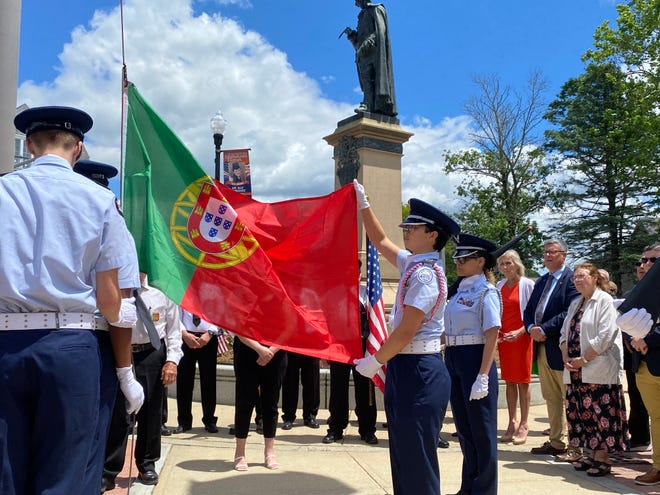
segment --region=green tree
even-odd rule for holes
[[[472,137],[474,148],[453,153],[445,153],[445,172],[459,174],[463,179],[455,191],[465,201],[465,208],[456,216],[463,231],[479,235],[501,245],[529,226],[531,216],[549,205],[555,205],[559,197],[553,185],[547,180],[554,172],[554,165],[546,161],[541,139],[537,133],[546,109],[544,97],[548,85],[538,72],[532,72],[523,93],[519,93],[510,87],[503,85],[496,76],[479,76],[474,79],[480,93],[467,101],[466,112],[473,120],[475,129]],[[538,260],[538,247],[542,234],[535,228],[533,233],[516,247],[527,266]]]
[[[546,117],[557,128],[546,132],[546,149],[559,153],[567,171],[562,181],[562,189],[565,194],[565,205],[558,223],[558,230],[568,243],[574,255],[588,259],[609,270],[615,282],[620,283],[622,273],[630,272],[630,258],[639,255],[639,244],[648,240],[638,236],[636,243],[631,243],[631,235],[637,223],[643,218],[657,214],[657,188],[660,177],[657,168],[658,137],[654,131],[656,116],[653,105],[646,97],[645,83],[631,78],[617,65],[610,63],[588,65],[584,74],[565,83],[555,101],[550,104]]]
[[[617,5],[618,17],[614,29],[607,20],[597,28],[594,37],[594,49],[586,52],[583,58],[586,62],[599,63],[612,63],[622,67],[626,73],[647,84],[649,90],[657,93],[660,89],[660,38],[658,31],[660,24],[660,2],[656,0],[631,0],[626,5]],[[656,104],[660,101],[657,97]]]

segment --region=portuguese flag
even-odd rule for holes
[[[356,201],[353,186],[349,185],[327,196],[292,200],[269,204],[258,202],[233,191],[208,176],[183,144],[140,95],[130,82],[127,88],[127,113],[123,203],[126,222],[135,239],[141,271],[148,273],[150,282],[183,308],[225,329],[268,345],[330,360],[348,362],[362,355],[359,324]]]

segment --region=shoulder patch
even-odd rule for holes
[[[415,275],[418,281],[423,284],[427,284],[431,283],[434,279],[434,273],[432,269],[426,266],[417,270]]]

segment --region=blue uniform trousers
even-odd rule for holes
[[[469,401],[472,386],[477,376],[481,365],[484,345],[449,346],[445,352],[445,360],[451,379],[451,394],[450,399],[453,416],[463,454],[463,461],[461,490],[472,495],[493,495],[497,493],[497,412],[498,380],[496,367],[494,362],[489,372],[489,393],[484,399]]]
[[[94,443],[91,451],[84,483],[85,488],[82,493],[94,494],[100,489],[107,437],[118,387],[114,355],[108,331],[94,332],[99,341],[99,352],[101,359],[99,416]]]
[[[26,330],[22,331],[0,331],[0,461],[0,492],[4,495],[22,495],[47,493],[51,495],[88,495],[84,485],[88,464],[95,440],[98,426],[101,365],[98,340],[95,332],[87,330]]]
[[[384,400],[388,426],[391,467],[394,495],[438,495],[440,491],[440,478],[437,451],[438,436],[449,398],[450,379],[441,354],[398,354],[388,362]]]

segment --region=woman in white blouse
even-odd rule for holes
[[[574,283],[582,297],[575,298],[569,308],[561,331],[560,347],[565,365],[563,382],[567,384],[566,395],[566,413],[568,425],[569,442],[572,447],[591,450],[591,455],[573,463],[575,470],[585,470],[589,476],[604,476],[611,472],[610,452],[624,452],[628,431],[622,382],[623,372],[623,347],[621,333],[615,322],[617,315],[612,298],[605,290],[604,280],[593,263],[583,263],[574,268]]]

